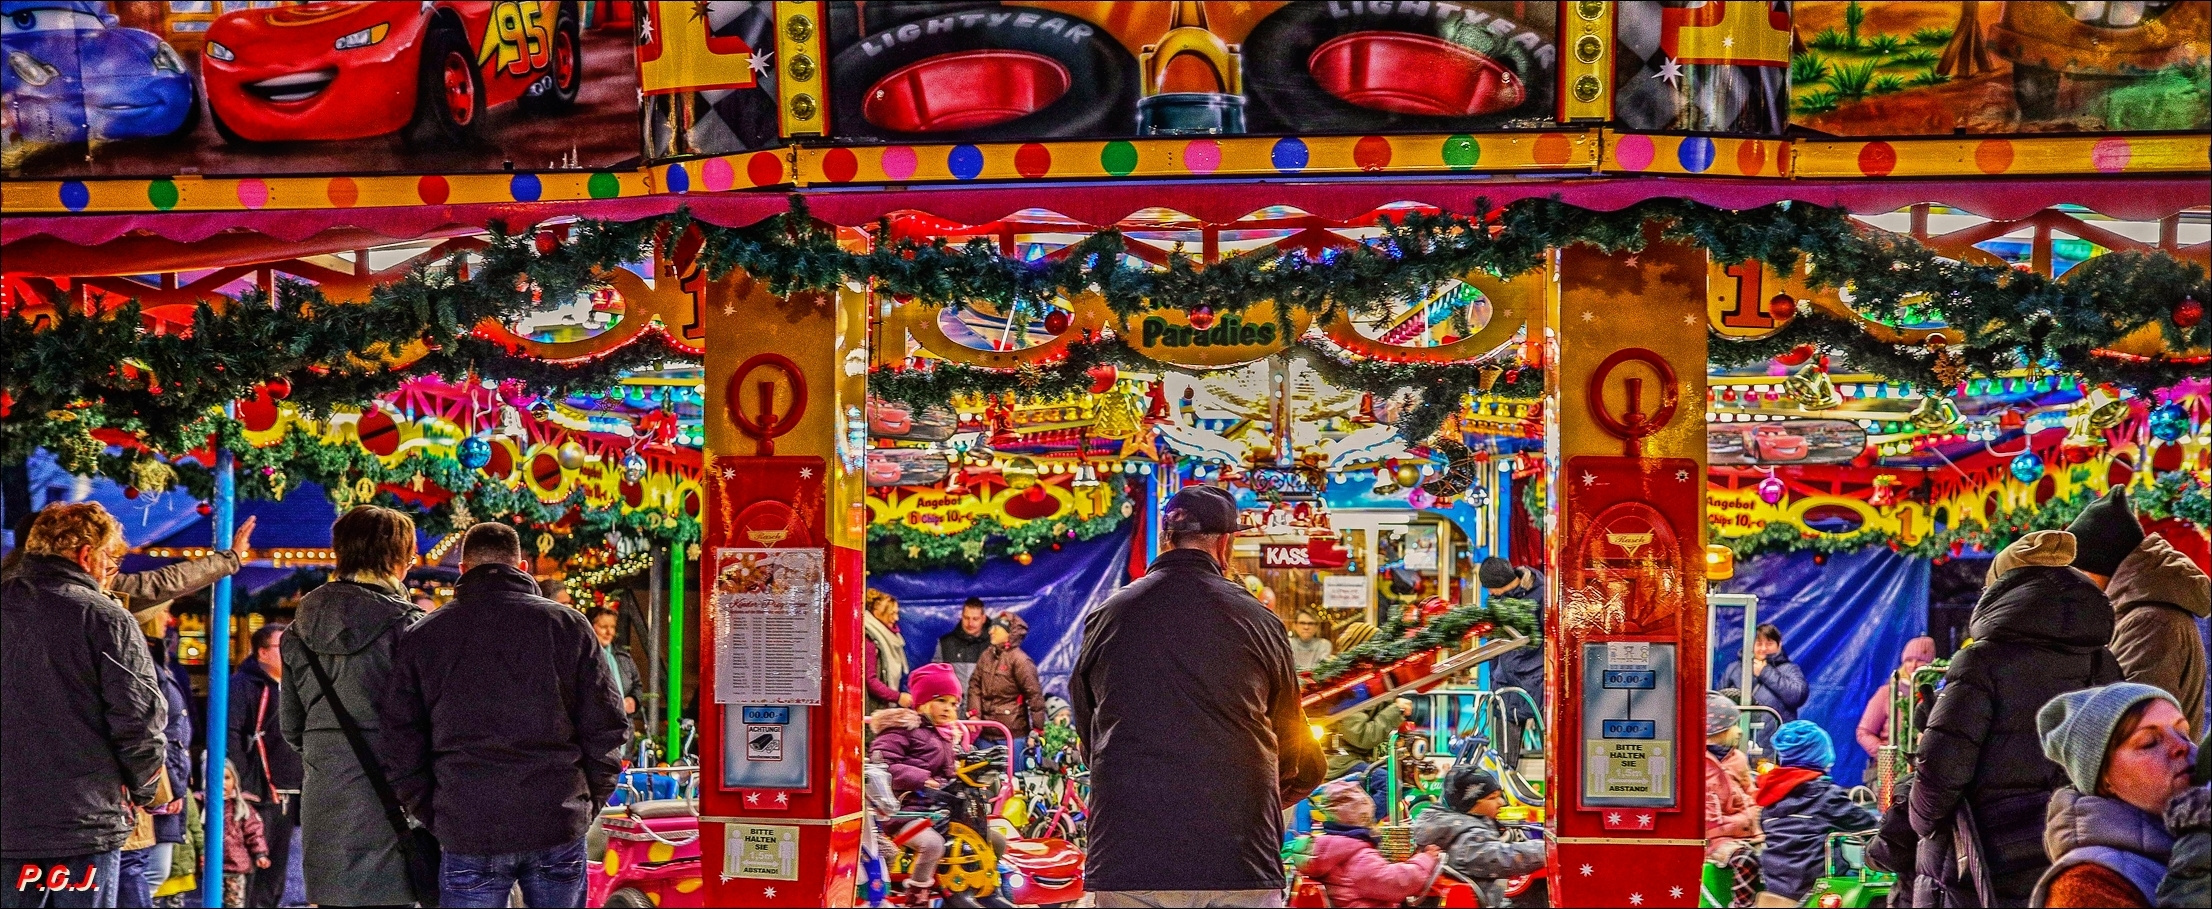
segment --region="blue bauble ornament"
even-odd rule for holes
[[[2023,483],[2035,483],[2043,477],[2046,469],[2042,460],[2031,451],[2018,455],[2011,461],[2010,470],[2015,479]]]
[[[2176,402],[2170,401],[2159,405],[2151,410],[2148,416],[2148,426],[2150,434],[2156,439],[2163,442],[2174,442],[2185,436],[2190,428],[2190,422],[2186,411]]]
[[[488,464],[492,456],[492,448],[489,440],[481,436],[472,436],[460,441],[456,448],[456,457],[460,464],[469,470],[480,470]]]

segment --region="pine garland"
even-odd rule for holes
[[[1468,632],[1480,624],[1510,628],[1531,639],[1532,646],[1541,646],[1542,631],[1536,619],[1536,603],[1519,598],[1491,597],[1487,605],[1478,603],[1459,606],[1436,616],[1409,637],[1402,617],[1394,616],[1385,622],[1367,642],[1325,659],[1312,669],[1309,685],[1323,684],[1362,668],[1388,666],[1422,652],[1458,645]]]
[[[923,571],[956,566],[972,574],[990,559],[1017,556],[1056,546],[1063,542],[1088,540],[1113,532],[1127,521],[1134,505],[1122,483],[1110,481],[1105,484],[1112,494],[1105,510],[1091,518],[1059,517],[1011,524],[989,516],[979,518],[968,528],[955,534],[936,534],[894,523],[871,524],[868,530],[867,563],[871,571]]]
[[[1991,555],[2031,532],[2064,528],[2102,493],[2083,488],[2068,496],[2023,509],[2008,509],[1995,516],[1986,527],[1972,521],[1921,537],[1911,544],[1889,531],[1870,529],[1841,534],[1823,534],[1784,523],[1769,524],[1758,532],[1738,537],[1724,537],[1717,526],[1709,530],[1709,538],[1728,546],[1739,561],[1760,555],[1811,552],[1821,558],[1840,553],[1850,553],[1878,546],[1918,559],[1942,560],[1972,552]],[[2154,519],[2174,518],[2202,526],[2212,526],[2212,484],[2192,473],[2183,471],[2158,475],[2148,486],[2130,488],[2130,503],[2139,516]]]

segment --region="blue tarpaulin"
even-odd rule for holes
[[[919,666],[931,661],[938,637],[956,627],[961,605],[970,596],[982,597],[992,615],[1009,610],[1021,616],[1030,627],[1024,648],[1036,663],[1046,692],[1063,695],[1079,646],[1082,616],[1093,605],[1109,596],[1126,581],[1133,522],[1126,522],[1116,531],[1090,540],[1064,544],[1061,550],[1035,552],[1031,565],[1023,566],[1010,559],[992,559],[972,575],[958,569],[870,574],[869,586],[895,596],[901,603],[900,626],[911,666]]]
[[[1821,726],[1834,739],[1837,758],[1832,777],[1846,786],[1859,784],[1868,757],[1855,741],[1855,728],[1868,700],[1898,667],[1905,642],[1925,633],[1929,591],[1930,563],[1878,548],[1855,553],[1830,555],[1824,565],[1814,565],[1812,553],[1762,556],[1739,564],[1735,578],[1720,585],[1722,592],[1756,594],[1759,621],[1779,626],[1787,655],[1803,669],[1811,688],[1798,717]],[[1742,650],[1741,620],[1721,624],[1712,672],[1716,674]],[[1734,687],[1736,680],[1716,680],[1713,688]]]

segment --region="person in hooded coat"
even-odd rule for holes
[[[2156,904],[2163,909],[2212,905],[2212,737],[2199,741],[2196,767],[2192,775],[2193,785],[2174,798],[2165,811],[2165,823],[2174,840],[2166,876],[2155,893]]]
[[[1940,864],[1956,861],[1965,872],[1947,885],[1944,896],[1951,905],[2023,906],[2049,862],[2042,845],[2044,813],[2052,793],[2066,783],[2065,770],[2043,756],[2035,725],[2037,712],[2055,696],[2120,680],[2120,667],[2107,648],[2113,629],[2112,610],[2092,582],[2070,566],[2075,554],[2075,538],[2062,530],[2030,533],[2001,552],[1990,567],[1990,582],[1969,623],[1971,642],[1952,659],[1919,746],[1919,768],[1909,804],[1913,828],[1924,840],[1951,837],[1950,855],[1931,856],[1925,848],[1917,858],[1921,874],[1938,873]]]
[[[1876,785],[1880,778],[1882,750],[1891,740],[1889,721],[1895,699],[1910,696],[1914,673],[1935,660],[1936,650],[1933,638],[1922,636],[1909,640],[1901,655],[1899,668],[1893,673],[1889,683],[1880,687],[1871,695],[1855,730],[1855,738],[1868,757],[1864,778],[1868,785]]]
[[[2146,535],[2127,503],[2124,488],[2117,487],[2089,506],[2068,527],[2079,543],[2073,566],[2104,589],[2116,615],[2111,649],[2127,680],[2159,688],[2174,697],[2194,730],[2204,729],[2207,662],[2205,644],[2196,621],[2212,613],[2212,579],[2158,533]]]
[[[339,579],[309,592],[300,602],[296,618],[280,645],[287,681],[281,688],[283,733],[286,741],[300,752],[305,768],[301,794],[302,864],[308,900],[320,906],[409,904],[415,900],[397,838],[381,800],[336,717],[331,698],[338,697],[372,748],[380,732],[377,706],[390,672],[394,643],[423,614],[407,599],[403,576],[416,559],[415,527],[406,515],[376,506],[359,506],[342,515],[331,528]],[[308,660],[316,659],[335,687],[327,691]]]
[[[998,722],[1006,726],[1017,743],[1046,724],[1044,696],[1035,664],[1021,647],[1029,630],[1026,621],[1009,611],[994,619],[987,631],[990,645],[979,658],[966,690],[967,712],[978,719]]]

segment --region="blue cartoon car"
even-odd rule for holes
[[[192,77],[181,58],[164,40],[146,31],[121,27],[105,2],[56,2],[52,0],[8,0],[0,3],[0,51],[6,58],[0,69],[0,129],[10,145],[92,143],[166,136],[191,127],[199,114]]]

